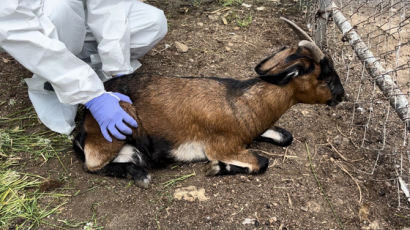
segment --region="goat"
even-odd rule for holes
[[[258,77],[245,80],[237,80],[229,78],[207,77],[188,77],[148,76],[143,74],[139,76],[128,76],[112,79],[104,84],[107,90],[120,92],[129,95],[135,104],[120,103],[122,107],[140,124],[125,141],[115,140],[111,143],[107,142],[101,134],[99,126],[90,113],[86,112],[81,131],[74,140],[74,149],[84,158],[86,170],[107,175],[123,177],[131,176],[140,187],[147,187],[150,179],[147,169],[161,167],[172,161],[180,161],[187,162],[203,160],[210,160],[205,174],[209,176],[242,173],[258,174],[265,172],[268,166],[268,159],[248,150],[247,146],[255,139],[285,146],[292,142],[292,135],[287,131],[278,127],[271,128],[278,119],[292,106],[299,103],[336,105],[343,100],[344,89],[330,59],[326,57],[306,33],[289,20],[283,19],[300,35],[309,40],[303,40],[294,48],[285,47],[260,62],[255,68]]]

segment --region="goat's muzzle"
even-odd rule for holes
[[[341,87],[335,87],[337,88],[332,91],[332,97],[326,104],[330,106],[335,106],[341,102],[344,101],[345,97],[345,92],[343,88],[343,87],[339,86]]]

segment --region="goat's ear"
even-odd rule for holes
[[[270,56],[262,60],[255,68],[256,73],[257,73],[260,75],[264,75],[270,70],[276,66],[279,59],[278,60],[275,56],[281,52],[288,48],[288,47],[285,46]]]
[[[286,69],[280,72],[273,74],[269,74],[269,71],[267,74],[263,75],[259,75],[260,78],[265,81],[273,84],[280,85],[284,85],[288,83],[294,78],[295,78],[305,71],[303,66],[299,64],[295,64],[295,65],[290,66]]]

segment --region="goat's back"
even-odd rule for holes
[[[146,75],[141,76],[127,77],[114,79],[106,83],[106,89],[111,91],[123,93],[130,96],[133,102],[133,106],[137,112],[137,118],[141,122],[141,126],[148,135],[164,138],[176,145],[181,144],[187,140],[203,140],[212,135],[225,133],[231,135],[236,135],[236,128],[244,128],[248,126],[254,126],[256,115],[252,109],[242,109],[241,106],[256,107],[260,106],[260,101],[255,101],[243,100],[242,96],[250,93],[248,89],[252,87],[260,87],[259,80],[255,78],[250,80],[242,81],[232,79],[193,77],[158,77]],[[245,137],[251,141],[253,137]],[[256,135],[251,132],[250,135]],[[254,89],[252,93],[256,93]]]

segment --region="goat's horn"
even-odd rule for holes
[[[293,22],[283,17],[280,17],[280,19],[286,22],[295,32],[299,37],[300,35],[300,39],[306,40],[310,41],[314,43],[313,39],[302,29],[297,25]]]
[[[300,47],[304,47],[308,49],[312,52],[313,58],[316,63],[320,63],[320,59],[321,61],[325,56],[323,52],[321,50],[315,43],[310,41],[303,40],[298,43],[299,48]]]
[[[300,47],[304,47],[308,49],[312,52],[314,59],[316,63],[320,63],[320,59],[321,61],[325,56],[321,50],[316,44],[313,40],[306,32],[293,22],[283,17],[280,17],[280,19],[286,22],[295,32],[301,39],[305,39],[303,41],[299,42],[298,46]]]

